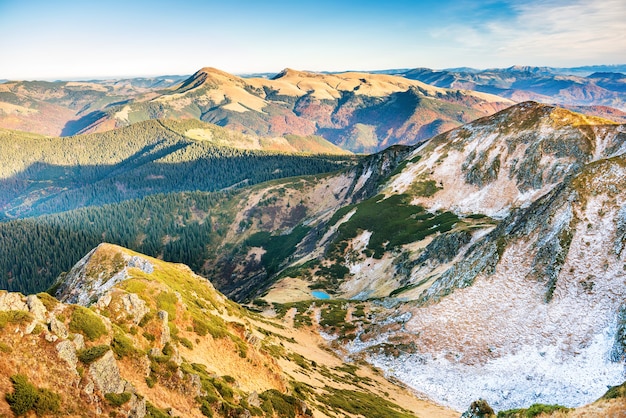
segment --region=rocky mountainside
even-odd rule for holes
[[[141,120],[156,118],[193,118],[261,136],[281,136],[287,134],[296,134],[301,136],[318,135],[347,150],[363,153],[377,151],[397,143],[410,144],[424,140],[434,135],[509,106],[514,102],[496,96],[468,91],[444,89],[396,76],[361,73],[323,74],[304,72],[287,69],[271,79],[261,78],[241,78],[213,68],[202,68],[178,87],[156,97],[146,96],[107,110],[106,115],[85,130],[89,132],[107,130]]]
[[[344,297],[382,297],[407,284],[412,269],[425,262],[440,265],[430,258],[436,253],[439,260],[451,261],[460,249],[493,229],[504,219],[529,206],[594,161],[619,155],[626,151],[624,127],[609,121],[577,114],[558,108],[528,102],[510,108],[434,138],[422,146],[393,148],[370,157],[351,170],[313,180],[298,180],[259,186],[243,194],[231,233],[224,241],[232,244],[234,237],[243,250],[217,257],[216,283],[228,293],[230,286],[257,276],[254,272],[265,269],[262,254],[252,255],[257,247],[267,251],[273,237],[286,237],[301,231],[300,245],[292,250],[290,257],[301,260],[293,267],[310,260],[318,260],[324,268],[315,265],[312,269],[314,282]],[[337,274],[353,279],[336,281]],[[432,247],[419,256],[432,239]],[[227,272],[222,283],[219,272]],[[300,202],[297,207],[289,202]]]
[[[495,94],[519,102],[526,100],[532,100],[545,103],[569,106],[607,106],[626,112],[626,75],[618,72],[596,72],[584,75],[572,74],[565,69],[558,69],[542,67],[514,66],[507,68],[469,71],[465,70],[433,70],[426,68],[419,68],[406,71],[399,71],[397,74],[407,78],[421,81],[438,87],[466,89]],[[601,110],[590,108],[590,112]]]
[[[241,201],[228,243],[206,271],[222,289],[239,300],[249,299],[262,309],[268,301],[296,307],[299,315],[308,315],[310,303],[292,304],[296,298],[304,301],[314,296],[362,300],[369,317],[357,325],[337,326],[332,333],[349,353],[365,357],[407,384],[460,411],[479,396],[487,399],[497,410],[524,407],[536,402],[578,406],[600,397],[608,386],[624,382],[623,303],[625,294],[622,243],[626,132],[623,125],[528,101],[439,136],[419,147],[391,150],[373,157],[349,172],[312,181],[293,181],[254,188]],[[294,216],[287,202],[300,202],[299,217]]]
[[[173,416],[188,417],[339,417],[360,414],[376,417],[454,417],[454,411],[418,399],[406,390],[385,380],[379,372],[363,363],[347,363],[326,349],[319,335],[293,329],[288,322],[275,321],[247,312],[218,293],[209,282],[193,273],[184,265],[169,264],[113,245],[102,244],[85,256],[58,285],[56,299],[45,293],[25,297],[17,293],[0,292],[0,391],[5,394],[0,400],[0,413],[4,416],[23,415],[33,410],[37,415],[159,417]]]
[[[625,319],[626,165],[626,126],[609,121],[527,101],[435,137],[421,145],[391,147],[338,172],[276,180],[227,194],[214,206],[179,217],[179,225],[200,217],[213,231],[197,270],[220,290],[258,314],[241,309],[184,266],[168,264],[112,245],[101,245],[61,278],[56,289],[61,313],[47,306],[43,320],[32,320],[34,299],[58,306],[46,296],[2,295],[5,328],[18,331],[0,333],[1,348],[16,355],[1,357],[0,389],[7,393],[29,383],[54,392],[53,376],[40,379],[26,366],[34,363],[33,357],[57,359],[57,341],[82,339],[89,351],[78,351],[75,370],[57,372],[74,385],[60,401],[67,408],[129,414],[144,399],[148,408],[228,415],[305,416],[308,410],[320,416],[453,416],[455,412],[418,402],[366,368],[364,361],[444,406],[462,412],[479,397],[510,417],[525,413],[510,408],[550,411],[562,417],[566,408],[580,407],[608,394],[595,403],[567,413],[573,416],[620,414],[626,409],[624,398]],[[108,392],[95,381],[112,356],[124,382]],[[168,228],[163,240],[186,243],[187,235]],[[94,314],[103,325],[90,337]],[[341,354],[341,361],[320,346]],[[216,359],[216,349],[229,353]],[[31,350],[14,350],[21,343]]]

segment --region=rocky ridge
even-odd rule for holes
[[[301,418],[315,416],[336,417],[355,412],[350,404],[341,403],[342,396],[354,396],[379,409],[384,416],[409,417],[424,413],[428,416],[456,416],[451,410],[419,400],[407,391],[389,382],[364,365],[345,365],[340,358],[317,346],[322,340],[308,333],[300,333],[282,324],[253,315],[226,299],[205,280],[191,272],[186,266],[167,263],[109,244],[101,244],[78,263],[56,289],[59,301],[46,293],[26,296],[15,293],[0,292],[0,350],[11,355],[0,355],[0,391],[13,395],[0,399],[0,414],[10,416],[35,408],[38,415],[45,404],[26,400],[23,390],[30,385],[46,396],[48,413],[67,415],[148,417],[176,416],[267,417],[291,416]]]
[[[498,410],[527,406],[536,402],[579,406],[599,398],[607,387],[624,382],[622,306],[625,291],[622,254],[625,126],[536,103],[524,103],[434,138],[394,161],[387,177],[379,179],[372,191],[333,211],[315,213],[301,196],[307,196],[321,184],[281,184],[272,186],[287,196],[297,196],[307,206],[302,223],[312,227],[273,276],[276,282],[261,295],[263,301],[289,304],[295,299],[303,300],[295,315],[310,315],[311,290],[322,290],[334,298],[347,298],[364,303],[367,319],[345,317],[345,326],[321,326],[338,347],[357,357],[363,356],[405,383],[445,404],[463,411],[472,400],[482,397]],[[246,239],[261,227],[253,223],[239,237],[242,251],[262,270],[263,256],[253,257]],[[240,269],[227,269],[233,278],[245,271],[247,260],[238,258]],[[277,217],[267,231],[280,231],[285,218]],[[253,214],[256,200],[248,199],[245,213]],[[253,249],[259,255],[271,247],[261,242]],[[327,176],[320,183],[330,185],[338,177]],[[266,196],[271,190],[260,187],[255,193]],[[347,190],[351,182],[345,181],[340,190]],[[288,235],[296,223],[283,232]]]

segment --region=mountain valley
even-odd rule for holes
[[[315,73],[287,70],[270,79],[240,77],[206,67],[188,78],[167,77],[123,82],[84,82],[72,102],[71,83],[60,82],[38,87],[18,81],[2,84],[16,105],[38,112],[12,108],[14,119],[0,118],[0,125],[27,131],[0,128],[0,290],[0,322],[1,416],[64,414],[80,416],[450,417],[499,416],[621,416],[626,410],[624,361],[626,357],[626,134],[619,75],[567,76],[574,85],[587,77],[605,90],[576,101],[570,87],[546,95],[528,83],[490,89],[501,75],[468,72],[418,73],[434,85],[409,79],[419,74]],[[540,85],[554,73],[539,70],[532,82]],[[36,118],[50,119],[48,132],[37,127]],[[528,100],[564,102],[574,110]],[[59,136],[71,118],[72,136]],[[521,73],[535,74],[528,68],[512,68]]]

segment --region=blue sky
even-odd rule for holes
[[[506,67],[511,65],[568,66],[626,63],[626,2],[622,0],[548,0],[502,1],[438,0],[334,1],[232,0],[228,1],[158,0],[148,1],[0,0],[0,79],[45,79],[180,74],[189,74],[204,66],[213,66],[232,73],[277,72],[286,67],[317,71],[365,70],[424,67],[443,68],[467,66],[478,68]]]

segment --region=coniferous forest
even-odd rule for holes
[[[60,273],[68,270],[83,256],[101,242],[111,242],[170,261],[182,262],[199,271],[207,256],[207,248],[226,222],[216,222],[217,205],[221,217],[228,217],[228,199],[239,188],[274,179],[331,172],[356,163],[360,157],[285,153],[241,149],[216,145],[249,140],[245,135],[215,126],[192,121],[147,121],[108,132],[59,138],[8,130],[0,131],[0,288],[27,293],[42,291],[52,285]],[[191,128],[202,128],[210,140],[196,140],[185,135]]]

